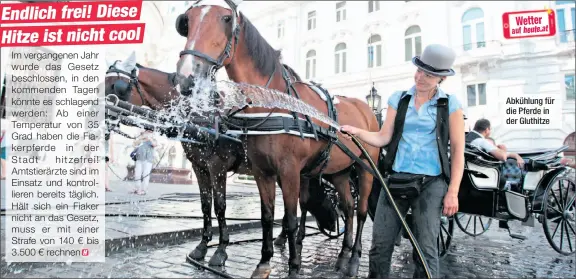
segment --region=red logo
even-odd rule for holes
[[[503,34],[505,38],[510,39],[534,37],[539,37],[554,36],[556,33],[555,16],[555,12],[549,8],[545,10],[519,11],[517,12],[507,12],[502,15],[503,27]]]
[[[82,256],[89,256],[89,249],[82,249],[81,252]]]

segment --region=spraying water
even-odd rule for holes
[[[307,115],[325,123],[339,130],[340,130],[340,125],[332,119],[312,106],[288,94],[280,92],[276,90],[254,85],[243,83],[238,83],[227,81],[218,81],[217,87],[223,102],[223,109],[230,109],[234,107],[242,107],[246,105],[250,107],[278,108],[288,110]],[[248,98],[253,102],[248,104]]]

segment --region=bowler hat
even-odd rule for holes
[[[456,57],[455,52],[450,48],[443,45],[433,44],[426,47],[421,55],[422,56],[415,56],[412,60],[413,64],[422,70],[432,75],[439,76],[451,76],[456,75],[452,67]]]

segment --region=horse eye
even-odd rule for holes
[[[232,17],[227,15],[228,16],[223,16],[222,19],[224,21],[227,23],[231,21]]]

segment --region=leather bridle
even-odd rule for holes
[[[212,81],[215,81],[216,72],[223,67],[224,61],[229,58],[232,58],[236,51],[240,30],[240,25],[238,24],[239,14],[236,4],[229,0],[224,0],[229,6],[232,11],[232,31],[228,37],[228,41],[221,55],[216,59],[206,54],[196,50],[184,50],[180,52],[180,57],[184,55],[191,55],[202,58],[212,64],[209,71]],[[197,6],[202,0],[195,1],[195,3],[176,19],[176,29],[179,34],[184,37],[187,37],[188,33],[188,25],[187,27],[188,18],[186,14],[189,10]],[[234,50],[231,54],[232,45],[234,45]]]
[[[118,77],[118,79],[113,83],[112,88],[117,96],[124,96],[130,93],[133,85],[135,86],[140,96],[142,101],[142,105],[146,105],[144,95],[141,90],[139,83],[138,76],[139,71],[137,65],[130,73],[123,70],[117,68],[116,65],[120,60],[116,60],[109,68],[106,73],[106,77],[111,76]],[[128,82],[120,78],[122,77],[128,79]],[[123,100],[128,102],[129,100]]]

